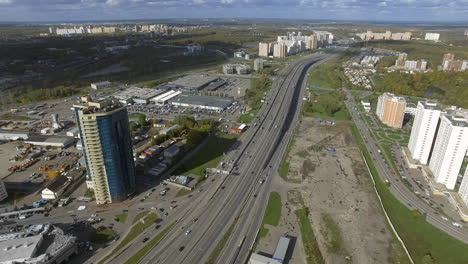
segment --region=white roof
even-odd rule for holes
[[[167,101],[172,98],[182,93],[181,91],[177,91],[177,92],[171,94],[166,96],[167,97],[160,98],[162,99],[158,100],[164,102]]]
[[[22,238],[6,240],[0,242],[0,263],[7,262],[15,260],[19,260],[19,261],[33,257],[42,240],[42,235],[38,235],[36,236],[26,237]]]
[[[238,129],[243,130],[246,126],[246,124],[241,124]]]
[[[150,100],[155,102],[159,101],[163,98],[176,92],[175,90],[171,90],[169,91],[159,95],[158,96],[151,99]]]
[[[254,253],[252,253],[248,263],[251,264],[281,264],[281,262],[277,261],[267,257]]]

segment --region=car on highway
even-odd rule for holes
[[[458,227],[460,227],[461,229],[462,225],[460,223],[454,222],[453,221],[452,225]]]
[[[198,218],[196,218],[191,221],[194,222],[194,223],[198,221]]]
[[[144,243],[148,241],[150,239],[147,237],[145,237],[142,242]]]
[[[448,218],[444,216],[441,216],[441,217],[443,220],[448,221]]]
[[[186,236],[190,234],[191,232],[191,230],[189,228],[185,233]]]
[[[182,247],[179,247],[179,252],[182,252],[183,251],[185,247],[184,246],[180,246]]]

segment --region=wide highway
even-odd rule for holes
[[[266,97],[267,101],[257,115],[248,131],[240,138],[238,143],[226,153],[222,163],[219,168],[229,172],[228,176],[222,173],[211,175],[207,182],[211,182],[209,189],[203,190],[204,196],[198,196],[187,208],[180,208],[176,214],[179,218],[173,229],[146,255],[142,259],[140,263],[205,263],[216,246],[230,228],[231,234],[224,249],[216,262],[223,263],[245,262],[247,258],[259,227],[268,196],[271,176],[275,174],[290,138],[296,122],[300,108],[303,83],[308,68],[329,58],[331,55],[316,55],[302,58],[293,62],[284,69],[275,80],[272,88]],[[130,257],[131,249],[123,255]]]
[[[362,119],[357,110],[357,106],[350,91],[345,89],[347,99],[345,101],[347,107],[351,114],[352,118],[361,134],[365,140],[365,143],[369,151],[379,175],[383,181],[388,180],[390,184],[389,190],[399,201],[411,210],[416,209],[426,216],[426,221],[453,237],[458,239],[468,244],[468,230],[452,225],[452,222],[442,219],[440,215],[436,214],[436,210],[420,199],[399,180],[397,174],[391,174],[387,168],[385,163],[379,153],[380,147],[378,142],[372,137],[366,124]]]

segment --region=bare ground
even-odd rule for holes
[[[305,263],[299,229],[293,211],[300,207],[296,204],[304,203],[310,212],[310,220],[321,251],[326,263],[398,263],[403,257],[398,245],[387,225],[376,196],[372,188],[370,177],[359,150],[354,142],[349,125],[346,121],[340,122],[332,126],[322,125],[315,119],[303,118],[293,145],[289,155],[290,169],[288,177],[293,181],[287,183],[279,177],[275,178],[274,189],[281,194],[283,203],[281,223],[279,227],[268,227],[270,233],[259,242],[257,249],[266,252],[273,252],[280,235],[286,234],[298,237],[290,263]],[[326,149],[335,149],[336,152],[330,152]],[[294,183],[301,180],[303,183]]]

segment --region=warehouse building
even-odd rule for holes
[[[25,140],[29,138],[29,134],[27,132],[23,132],[17,131],[18,132],[12,131],[10,131],[0,130],[0,140],[9,141],[21,140]]]
[[[36,146],[50,147],[61,148],[63,149],[73,145],[75,143],[75,139],[67,136],[59,136],[37,135],[33,135],[28,138],[28,140],[24,141],[24,143],[29,144]]]
[[[96,90],[109,87],[113,84],[112,83],[108,81],[102,81],[104,82],[92,83],[91,84],[91,88],[95,90]]]
[[[121,103],[128,104],[134,103],[139,104],[148,104],[150,100],[151,99],[165,92],[165,90],[154,89],[146,88],[135,87],[131,87],[113,94],[113,97],[117,98]]]
[[[177,96],[182,93],[181,91],[172,90],[165,92],[149,100],[152,102],[156,104],[161,106],[165,104],[171,99],[176,96]]]
[[[181,94],[169,100],[170,105],[176,106],[202,109],[214,111],[222,111],[224,110],[234,103],[234,100],[230,98],[226,98],[213,96],[204,96],[192,94]]]
[[[41,192],[42,199],[47,200],[55,200],[60,198],[66,188],[71,182],[66,176],[61,175],[56,178],[54,182],[53,182],[48,186]]]
[[[198,91],[206,87],[211,83],[217,81],[218,81],[219,78],[215,76],[211,76],[204,74],[191,74],[193,75],[188,75],[169,83],[170,84],[175,85],[180,89],[186,90],[189,91]]]

